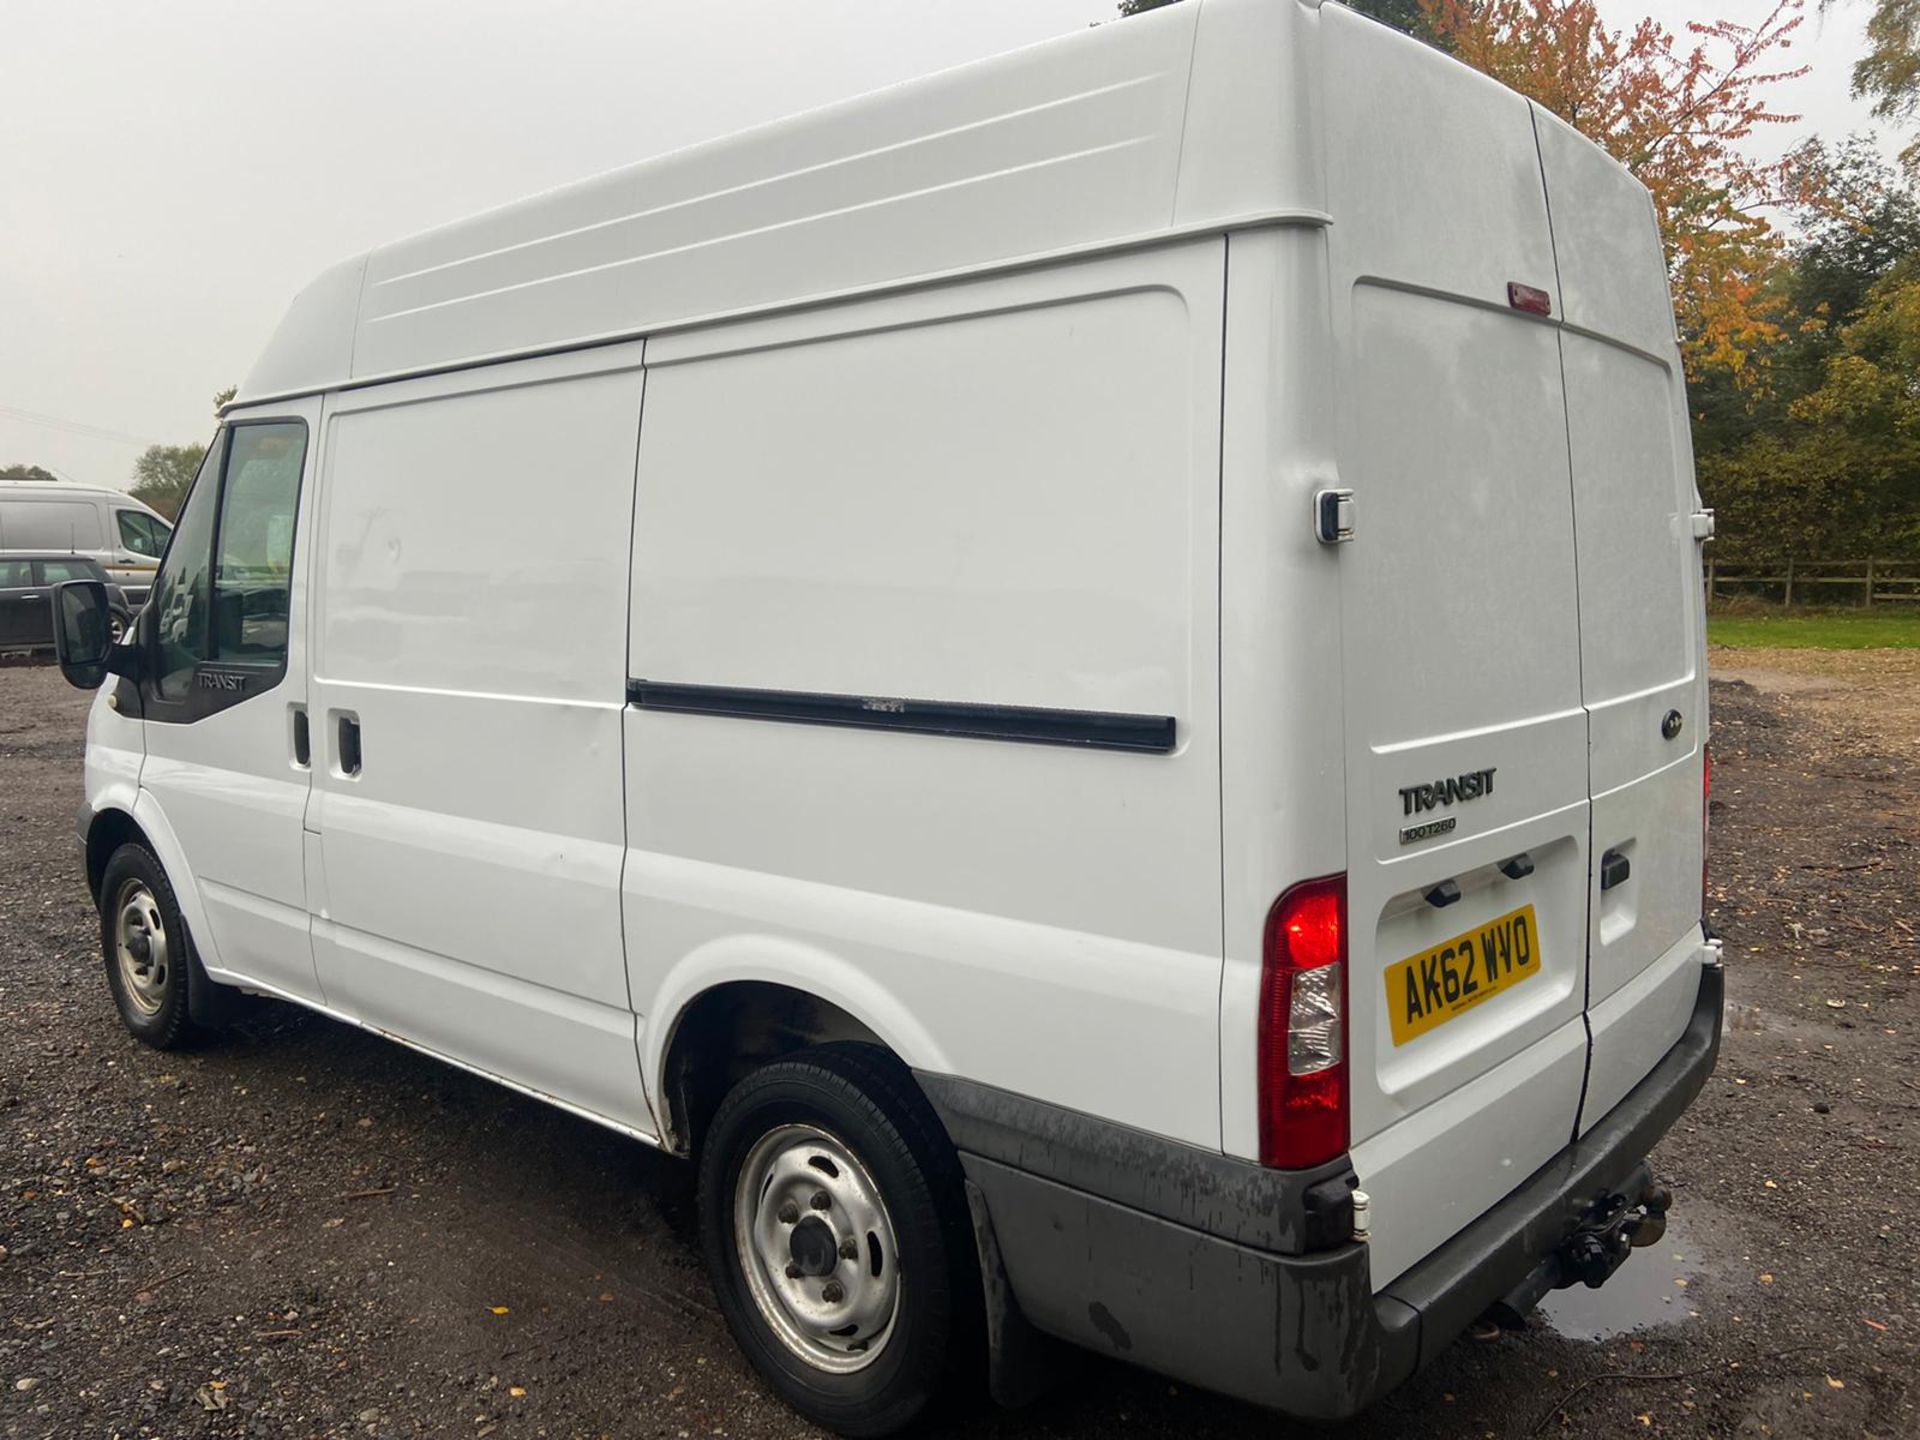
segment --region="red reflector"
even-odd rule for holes
[[[1349,1115],[1345,875],[1339,875],[1300,883],[1284,893],[1269,912],[1264,940],[1258,1046],[1260,1155],[1263,1166],[1304,1169],[1334,1159],[1349,1148]]]
[[[1509,282],[1507,287],[1508,299],[1511,307],[1523,312],[1545,316],[1551,316],[1552,308],[1550,293],[1545,290],[1515,282]]]

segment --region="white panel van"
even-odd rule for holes
[[[1663,255],[1647,193],[1602,153],[1526,100],[1390,29],[1315,0],[1195,0],[646,163],[381,248],[328,272],[299,297],[222,421],[131,644],[105,647],[88,586],[59,592],[67,672],[94,685],[83,836],[110,987],[132,1032],[167,1047],[216,1022],[237,990],[278,996],[382,1033],[698,1163],[704,1243],[722,1309],[760,1374],[802,1413],[850,1434],[880,1435],[912,1420],[956,1357],[983,1353],[996,1396],[1027,1393],[1060,1340],[1308,1418],[1346,1417],[1411,1375],[1489,1310],[1522,1315],[1552,1286],[1600,1282],[1661,1229],[1669,1198],[1644,1161],[1713,1067],[1722,1023],[1720,953],[1702,918],[1707,725],[1697,501]]]
[[[168,521],[143,503],[120,491],[46,481],[0,479],[0,550],[54,554],[82,553],[99,561],[111,581],[119,585],[133,607],[143,604],[172,527]]]

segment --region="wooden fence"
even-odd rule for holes
[[[1879,604],[1920,602],[1920,562],[1876,559],[1845,561],[1795,561],[1748,565],[1721,563],[1709,558],[1706,565],[1706,593],[1709,601],[1756,594],[1777,599],[1785,606],[1800,604],[1849,604],[1867,608]]]

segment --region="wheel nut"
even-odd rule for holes
[[[841,1241],[838,1252],[839,1258],[843,1260],[856,1260],[859,1254],[857,1242],[851,1238]]]
[[[844,1300],[845,1296],[844,1288],[837,1282],[830,1281],[823,1287],[822,1298],[824,1302],[830,1304],[837,1304]]]
[[[811,1198],[810,1202],[811,1208],[821,1211],[829,1209],[831,1205],[831,1199],[825,1191],[816,1191]]]
[[[785,1276],[791,1280],[798,1280],[803,1278],[804,1272],[798,1263],[790,1262],[785,1269]]]
[[[789,1200],[782,1203],[777,1212],[777,1217],[780,1223],[788,1225],[796,1224],[801,1216],[797,1205],[793,1201]]]

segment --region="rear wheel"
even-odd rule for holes
[[[200,971],[171,886],[156,857],[142,845],[128,842],[114,852],[103,872],[100,889],[102,948],[109,987],[125,1027],[141,1041],[160,1049],[174,1049],[189,1042],[196,1034],[190,1013],[191,987],[211,984]]]
[[[726,1097],[708,1130],[702,1154],[699,1203],[706,1256],[728,1325],[755,1368],[792,1407],[821,1424],[853,1437],[888,1435],[911,1422],[939,1387],[980,1309],[975,1261],[957,1160],[933,1111],[898,1061],[871,1046],[837,1045],[808,1051],[755,1070]]]

